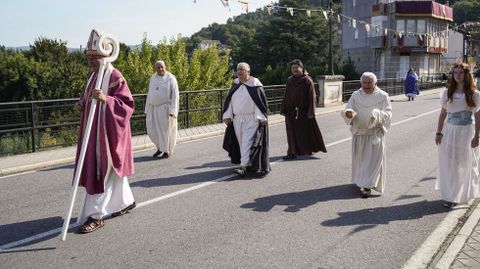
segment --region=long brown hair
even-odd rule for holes
[[[454,70],[458,68],[461,68],[464,72],[464,82],[463,89],[465,94],[466,100],[467,105],[470,107],[475,107],[475,104],[473,99],[473,95],[476,90],[475,84],[473,82],[473,77],[467,64],[463,63],[458,63],[453,65],[452,70],[452,75],[449,81],[448,85],[448,89],[447,96],[449,101],[452,102],[453,98],[453,95],[457,87],[457,83],[454,78]]]

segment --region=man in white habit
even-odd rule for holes
[[[175,76],[167,71],[166,65],[164,61],[157,61],[155,64],[156,73],[151,76],[149,84],[149,88],[145,108],[147,133],[153,143],[157,146],[157,150],[152,156],[161,159],[165,159],[172,155],[176,144],[177,134],[177,119],[179,108],[179,95],[178,84]]]
[[[388,94],[377,87],[377,79],[376,75],[370,72],[364,72],[361,77],[361,88],[353,93],[345,109],[340,113],[350,127],[352,135],[352,180],[360,189],[363,198],[370,197],[372,189],[383,194],[386,177],[386,153],[385,134],[389,130],[391,125],[392,109]]]
[[[269,140],[268,133],[268,121],[267,116],[268,110],[268,106],[262,83],[256,78],[250,75],[250,66],[246,63],[241,62],[237,66],[237,70],[238,78],[234,80],[233,84],[225,101],[223,113],[223,120],[227,127],[224,138],[223,148],[228,152],[232,163],[241,165],[233,171],[242,177],[246,175],[247,169],[255,172],[256,176],[263,177],[267,175],[270,171],[270,167],[268,149]]]

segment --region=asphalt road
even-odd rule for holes
[[[179,144],[173,157],[165,160],[154,160],[151,156],[154,150],[135,153],[136,174],[129,179],[139,207],[127,215],[106,221],[105,227],[91,234],[82,235],[70,231],[66,242],[60,242],[58,228],[62,227],[62,218],[69,199],[72,165],[52,168],[21,175],[0,178],[0,249],[8,245],[42,233],[47,235],[0,252],[0,268],[340,268],[401,268],[448,213],[441,205],[439,192],[434,190],[437,165],[437,151],[434,142],[439,105],[438,95],[428,95],[411,102],[393,101],[393,126],[387,136],[387,180],[385,194],[362,200],[356,187],[351,184],[351,143],[349,130],[337,112],[316,117],[329,151],[293,161],[280,161],[287,150],[284,124],[270,126],[270,145],[272,172],[264,179],[239,179],[234,176],[225,152],[221,148],[222,136]]]

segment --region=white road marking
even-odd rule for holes
[[[36,170],[31,170],[33,171],[28,171],[19,173],[13,174],[2,176],[1,175],[0,179],[2,179],[10,177],[22,175],[27,174],[33,173],[38,171]]]
[[[217,179],[192,186],[188,188],[184,189],[168,194],[161,196],[142,202],[137,205],[139,208],[170,198],[202,188],[237,176],[233,174],[231,175],[227,175]],[[57,233],[60,233],[62,228],[55,229],[20,240],[5,244],[0,246],[0,251],[8,249],[24,244],[47,237]],[[400,124],[420,118],[431,114],[440,111],[440,109],[436,109],[410,118],[393,123],[392,126]],[[351,138],[346,138],[327,144],[326,147],[330,147],[351,140]],[[279,160],[277,161],[271,162],[271,165],[276,165],[284,160]],[[76,227],[79,225],[73,224],[69,226],[69,230]]]

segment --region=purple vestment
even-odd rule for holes
[[[111,157],[111,166],[118,176],[122,177],[132,175],[134,172],[133,155],[131,141],[130,119],[134,109],[134,103],[132,95],[122,74],[117,70],[113,68],[110,78],[107,98],[105,102],[97,102],[96,110],[89,139],[80,180],[80,185],[85,187],[88,194],[96,194],[104,192],[104,182],[108,167],[108,158],[107,151],[108,149]],[[93,76],[85,90],[80,98],[80,102],[83,104],[84,110],[81,114],[80,124],[75,165],[76,168],[79,157],[84,133],[90,109],[91,101],[89,97],[94,91],[97,74],[92,72],[89,77]],[[108,148],[106,141],[105,136],[108,140]],[[97,146],[99,157],[97,159]],[[109,79],[106,75],[104,79]]]

